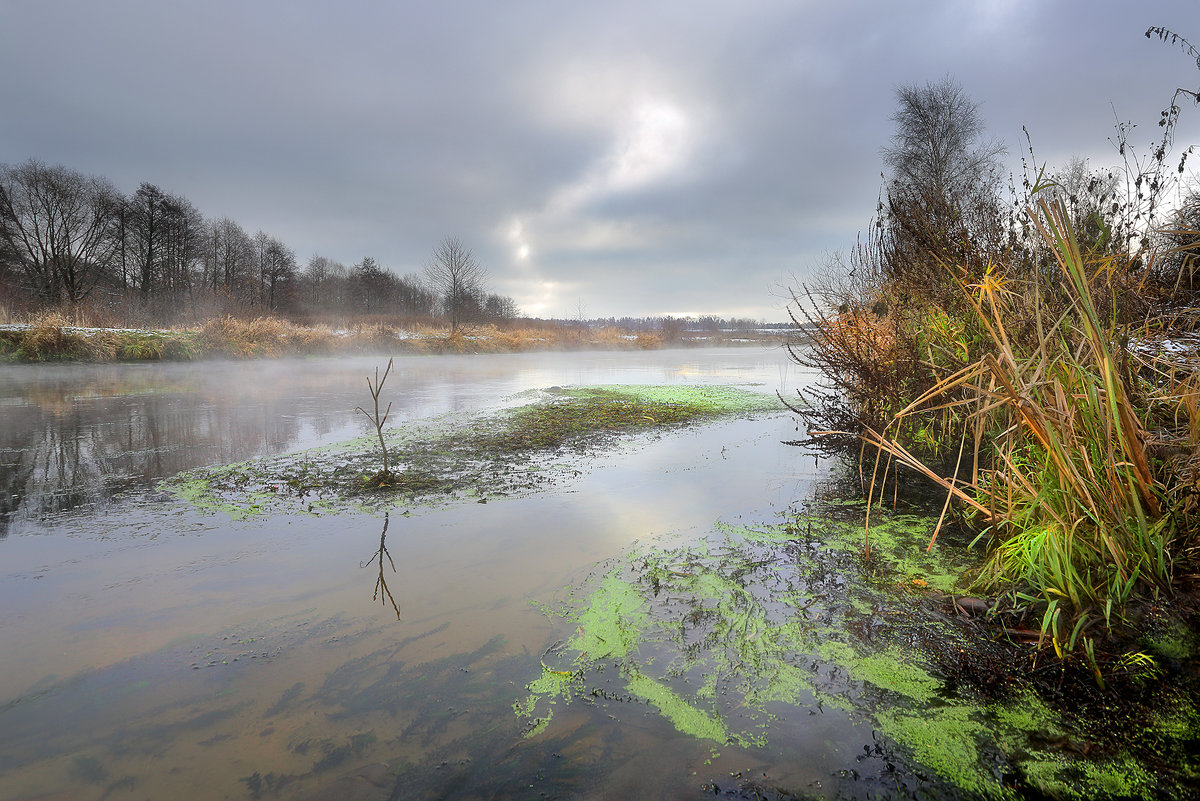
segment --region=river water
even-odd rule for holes
[[[558,714],[536,733],[513,711],[574,625],[548,611],[633,548],[703,541],[721,523],[772,519],[809,494],[826,467],[803,449],[782,443],[797,436],[795,421],[784,411],[632,440],[596,458],[574,479],[529,496],[436,508],[230,520],[225,514],[196,510],[157,486],[182,470],[334,443],[367,433],[367,422],[353,408],[367,400],[365,378],[381,365],[378,357],[267,362],[0,367],[0,798],[9,799],[544,797],[695,797],[759,774],[763,784],[822,796],[877,747],[877,733],[838,709],[774,707],[780,736],[759,742],[720,743],[690,734],[644,699],[559,704]],[[394,423],[502,407],[525,389],[589,384],[721,384],[786,395],[809,378],[778,349],[745,349],[400,358],[385,391]],[[388,564],[383,576],[396,608],[378,594],[380,539],[385,530]]]

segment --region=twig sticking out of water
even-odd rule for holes
[[[374,415],[368,412],[360,406],[355,409],[363,413],[375,425],[383,456],[383,470],[372,478],[372,484],[379,486],[390,486],[393,482],[393,477],[390,471],[389,457],[382,431],[384,425],[390,413],[391,403],[389,402],[381,417],[380,410],[380,395],[384,384],[393,366],[393,361],[390,357],[382,379],[379,375],[377,367],[375,371],[375,383],[368,375],[367,382],[369,390],[374,402]]]

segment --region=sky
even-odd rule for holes
[[[317,254],[351,265],[368,255],[400,275],[419,272],[440,240],[455,235],[487,269],[491,290],[512,297],[526,315],[545,317],[733,316],[784,322],[788,289],[809,278],[868,226],[882,186],[880,150],[889,143],[897,87],[953,78],[978,105],[990,135],[1008,146],[1006,165],[1019,176],[1028,132],[1037,162],[1059,167],[1076,155],[1101,168],[1120,163],[1112,140],[1117,120],[1136,124],[1128,140],[1144,154],[1159,135],[1157,120],[1177,87],[1200,87],[1200,66],[1182,50],[1143,36],[1151,25],[1165,25],[1200,44],[1200,3],[1195,0],[922,0],[544,1],[222,0],[0,0],[0,164],[34,159],[105,177],[126,194],[145,181],[189,200],[208,218],[231,217],[251,233],[261,229],[292,247],[301,266]],[[1200,142],[1200,105],[1184,108],[1177,142]],[[1200,179],[1200,155],[1184,178]]]

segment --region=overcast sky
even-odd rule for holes
[[[489,270],[492,287],[534,316],[737,315],[776,321],[786,319],[779,286],[812,273],[830,252],[848,246],[871,217],[881,186],[880,148],[889,141],[896,86],[954,77],[979,104],[990,134],[1006,143],[1015,170],[1029,129],[1038,159],[1059,165],[1075,154],[1104,167],[1118,162],[1110,140],[1116,118],[1139,124],[1130,140],[1146,151],[1175,86],[1200,86],[1200,68],[1179,49],[1142,36],[1150,25],[1165,25],[1200,43],[1200,3],[1195,0],[946,0],[942,2],[804,0],[526,2],[483,0],[425,2],[200,0],[0,0],[0,163],[35,159],[106,177],[127,194],[145,180],[190,200],[207,218],[232,217],[251,233],[261,229],[293,247],[301,264],[317,253],[350,265],[368,255],[400,274],[419,271],[440,239],[456,234]],[[1200,107],[1185,108],[1179,142],[1200,142]]]

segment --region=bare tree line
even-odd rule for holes
[[[418,321],[447,320],[454,329],[470,323],[509,320],[519,313],[512,299],[488,292],[486,271],[458,238],[448,236],[435,249],[422,274],[396,275],[369,256],[350,266],[316,254],[302,267],[287,244],[262,231],[251,234],[231,218],[206,219],[189,200],[144,182],[127,197],[106,179],[31,160],[17,165],[0,164],[0,302],[16,312],[55,308],[133,324],[196,321],[219,315],[277,315],[313,321],[383,316]]]

